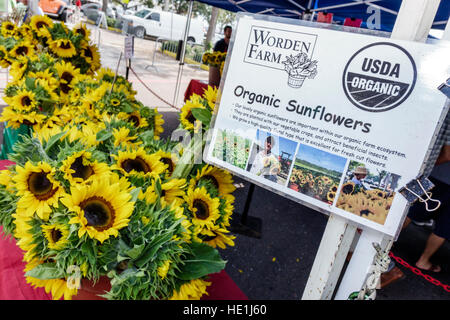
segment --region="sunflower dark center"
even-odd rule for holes
[[[62,83],[61,82],[60,87],[61,91],[66,94],[70,92],[71,88],[68,84]]]
[[[195,199],[193,203],[193,208],[197,209],[195,214],[198,219],[204,220],[208,218],[209,216],[209,208],[207,204],[203,200],[199,199]]]
[[[132,115],[127,119],[135,125],[133,126],[137,126],[135,127],[139,126],[140,122],[140,118],[139,117],[135,115]]]
[[[62,41],[60,45],[59,46],[60,48],[65,49],[70,49],[71,47],[71,45],[69,41]]]
[[[69,83],[73,80],[74,76],[69,72],[66,71],[62,73],[61,78],[62,79],[66,81],[68,83]]]
[[[57,242],[61,239],[62,235],[62,233],[59,229],[55,228],[54,227],[51,231],[51,237],[52,241],[56,243]]]
[[[87,49],[84,49],[84,55],[89,58],[92,58],[93,56],[93,55],[90,49],[89,48],[85,48]]]
[[[188,116],[187,114],[186,118],[190,123],[194,124],[196,120],[196,119],[190,111],[189,110]]]
[[[21,99],[21,102],[24,107],[25,106],[30,106],[32,102],[33,101],[29,98],[31,97],[25,96]]]
[[[171,159],[164,157],[166,158],[161,158],[160,161],[165,164],[168,165],[167,171],[168,170],[170,174],[172,173],[174,169],[174,165]]]
[[[76,178],[81,178],[84,180],[88,179],[93,173],[93,168],[89,165],[87,166],[83,165],[83,159],[82,157],[78,157],[73,163],[70,168],[76,172],[71,175]]]
[[[39,200],[46,200],[54,195],[58,188],[53,189],[53,185],[47,177],[47,173],[43,172],[34,172],[29,175],[27,183],[28,183],[28,190]]]
[[[217,180],[214,176],[210,175],[205,175],[205,176],[201,178],[204,179],[212,183],[216,188],[217,189],[219,189],[219,184]]]
[[[6,29],[10,30],[14,30],[14,26],[11,24],[7,24],[6,27]]]
[[[345,194],[351,194],[353,191],[353,186],[349,184],[350,185],[346,185],[342,188],[342,192]]]
[[[27,55],[28,51],[28,48],[25,46],[21,46],[17,48],[16,53],[18,55]]]
[[[36,23],[36,28],[39,29],[43,28],[44,26],[48,26],[47,25],[45,22],[41,21],[40,21]]]
[[[78,33],[82,35],[84,36],[82,37],[86,36],[86,33],[84,29],[82,28],[78,28],[77,30],[76,28],[76,33]]]
[[[122,162],[121,167],[128,173],[134,170],[138,172],[141,172],[146,173],[151,171],[149,166],[144,160],[139,157],[135,158],[137,159],[128,159]]]
[[[109,202],[102,198],[94,196],[83,201],[80,206],[84,213],[84,217],[86,218],[88,227],[89,225],[100,231],[110,228],[113,224],[115,215],[114,210]]]

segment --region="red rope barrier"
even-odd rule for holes
[[[450,292],[450,285],[443,284],[438,280],[434,278],[427,274],[425,274],[418,268],[412,266],[406,262],[406,261],[399,257],[396,257],[391,251],[388,255],[392,258],[398,263],[408,269],[410,269],[413,273],[422,277],[429,282],[437,286],[438,286],[442,287],[445,291]]]

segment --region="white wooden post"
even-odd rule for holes
[[[336,300],[345,300],[353,292],[358,291],[363,287],[368,275],[370,266],[372,265],[376,252],[371,243],[379,243],[383,250],[389,251],[392,238],[375,231],[368,229],[362,231],[361,235],[346,271],[335,297]],[[425,0],[421,1],[413,0],[403,0],[390,38],[424,42],[427,38],[435,16],[439,6],[440,0]]]
[[[342,270],[343,262],[355,235],[355,228],[348,225],[344,219],[337,219],[335,215],[330,216],[320,244],[302,299],[331,299],[338,278]],[[352,292],[359,291],[364,285],[376,253],[372,243],[378,243],[383,250],[389,251],[392,238],[378,232],[368,229],[362,232],[335,297],[336,300],[346,300]],[[439,5],[440,0],[403,0],[396,21],[391,38],[418,41],[425,41],[428,35]]]
[[[319,246],[313,266],[310,273],[309,278],[302,297],[303,300],[330,300],[332,296],[351,244],[355,235],[356,227],[347,223],[345,219],[336,215],[330,215],[322,240]]]

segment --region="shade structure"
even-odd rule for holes
[[[333,21],[342,24],[346,18],[353,18],[362,20],[361,28],[373,28],[373,25],[367,25],[369,17],[373,16],[376,8],[379,13],[377,29],[379,30],[391,32],[393,28],[402,0],[299,0],[195,0],[204,3],[230,11],[235,12],[243,12],[265,14],[273,15],[290,18],[300,18],[304,12],[309,10],[312,13],[324,12],[329,13],[333,13]],[[432,28],[439,29],[444,29],[448,20],[450,13],[450,1],[446,0],[441,0]]]

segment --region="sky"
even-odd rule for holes
[[[318,149],[302,144],[299,146],[299,151],[296,158],[304,160],[316,165],[330,170],[334,170],[339,172],[343,172],[346,162],[346,158],[341,157]]]

